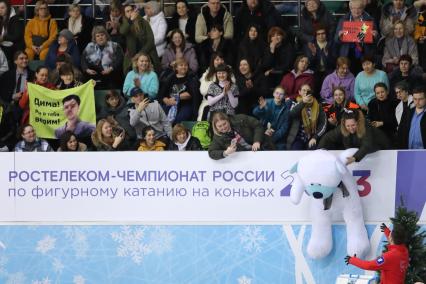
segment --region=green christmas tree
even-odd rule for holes
[[[419,218],[416,212],[410,211],[406,208],[402,201],[402,205],[397,210],[394,218],[390,218],[393,225],[397,224],[401,226],[405,229],[406,235],[406,244],[408,248],[410,261],[406,276],[405,283],[408,284],[412,284],[416,282],[426,282],[426,231],[422,231],[418,224]],[[385,245],[385,252],[387,249]]]

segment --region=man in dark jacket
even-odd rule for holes
[[[259,35],[263,35],[265,40],[269,29],[274,26],[282,27],[283,29],[284,25],[283,20],[273,4],[268,0],[245,0],[242,4],[235,17],[235,28],[234,39],[237,43],[243,38],[245,33],[247,29],[250,24],[256,24],[260,28]]]
[[[32,81],[34,77],[34,73],[28,67],[28,56],[23,51],[19,51],[14,54],[14,65],[7,71],[2,75],[0,80],[2,89],[0,93],[0,98],[4,103],[9,104],[14,100],[18,101],[22,94],[25,88],[25,83]]]
[[[406,115],[402,117],[400,125],[398,129],[398,149],[425,149],[426,143],[426,96],[424,87],[422,88],[415,88],[413,91],[413,101],[415,105],[415,108],[409,110]]]
[[[404,81],[408,84],[410,91],[415,87],[422,84],[423,76],[423,69],[419,66],[414,66],[412,63],[412,59],[410,55],[406,54],[400,56],[399,61],[399,67],[394,70],[389,74],[390,90],[390,98],[397,98],[394,92],[395,86],[398,82]]]

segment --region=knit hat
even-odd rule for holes
[[[67,29],[64,29],[59,33],[58,38],[62,36],[63,37],[66,39],[68,40],[66,41],[71,41],[74,37],[73,33]]]

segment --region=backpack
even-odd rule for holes
[[[192,136],[198,138],[200,142],[203,149],[207,149],[211,143],[211,138],[209,135],[209,126],[210,126],[208,121],[197,121],[192,128]]]

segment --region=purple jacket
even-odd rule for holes
[[[353,74],[349,72],[344,78],[340,78],[337,74],[337,71],[335,71],[328,75],[324,80],[320,93],[325,102],[332,104],[333,102],[333,98],[332,93],[333,87],[341,86],[344,87],[346,94],[346,99],[354,102],[354,88],[355,78]]]
[[[189,67],[189,69],[195,73],[197,72],[198,68],[198,63],[195,51],[191,43],[186,43],[183,51],[183,56],[188,63]],[[176,60],[176,56],[175,52],[169,44],[165,50],[163,55],[161,65],[162,63],[162,68],[165,69],[170,68],[170,63]]]

